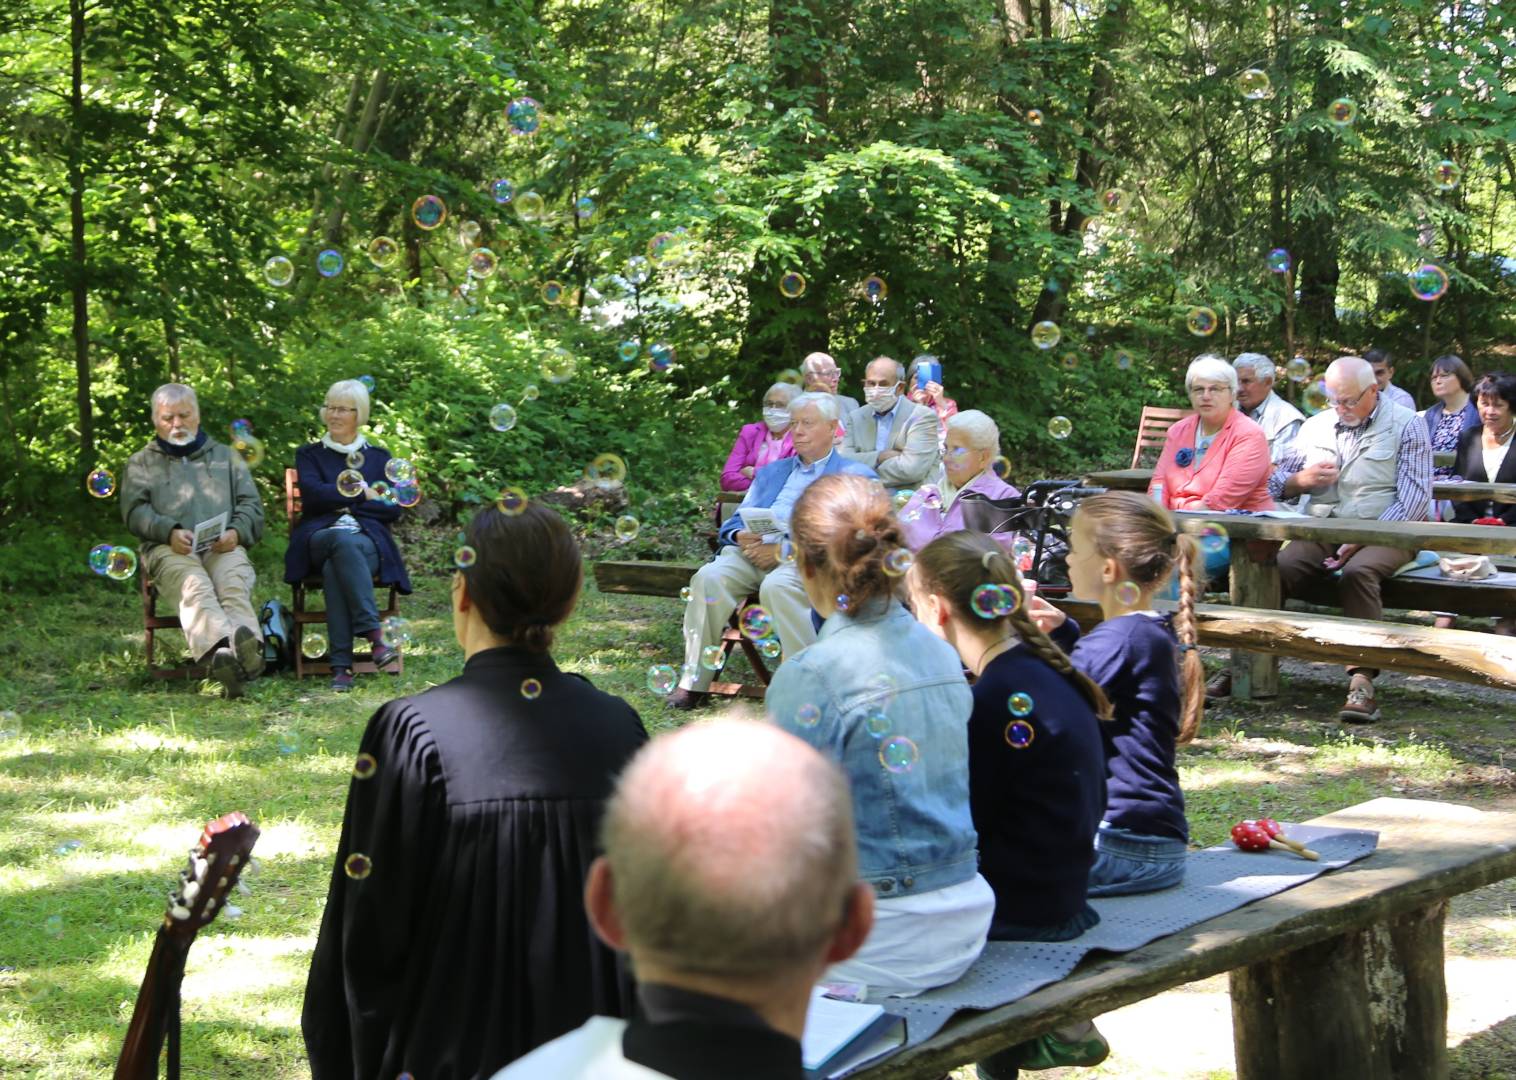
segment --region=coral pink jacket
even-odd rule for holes
[[[1186,450],[1193,455],[1200,417],[1196,415],[1185,417],[1170,426],[1149,490],[1159,483],[1164,485],[1164,505],[1171,510],[1186,510],[1201,502],[1212,511],[1275,509],[1267,490],[1271,464],[1267,438],[1260,425],[1233,409],[1198,466],[1193,461],[1181,466],[1177,459]]]

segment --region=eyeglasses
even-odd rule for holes
[[[1188,390],[1191,397],[1216,396],[1220,396],[1232,393],[1230,386],[1200,385],[1195,385]]]
[[[345,414],[355,414],[357,410],[351,407],[327,405],[323,407],[328,413]]]
[[[1332,398],[1329,394],[1327,399],[1334,409],[1341,410],[1351,410],[1357,408],[1369,391],[1365,390],[1353,398],[1345,399]]]

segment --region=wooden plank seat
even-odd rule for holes
[[[1091,953],[1068,977],[997,1009],[960,1013],[926,1042],[853,1075],[868,1080],[927,1080],[1044,1032],[1222,973],[1230,973],[1237,1080],[1410,1080],[1448,1075],[1443,929],[1449,898],[1516,875],[1516,814],[1485,812],[1438,802],[1381,798],[1312,820],[1309,824],[1379,831],[1378,849],[1359,862],[1118,955]]]
[[[702,563],[604,560],[593,564],[592,570],[597,586],[602,592],[677,598]],[[742,696],[762,700],[771,677],[767,664],[754,642],[741,634],[736,623],[737,612],[733,612],[719,643],[723,651],[723,672],[734,651],[740,649],[760,682],[758,686],[732,681],[714,681],[709,692],[718,696]],[[758,602],[757,594],[748,596],[739,609]]]

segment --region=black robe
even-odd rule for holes
[[[359,749],[377,762],[372,777],[351,780],[339,849],[306,990],[302,1024],[314,1080],[392,1080],[406,1070],[426,1080],[483,1080],[520,1055],[578,1026],[593,1014],[625,1016],[631,1003],[631,981],[613,953],[596,940],[581,904],[585,874],[595,854],[600,816],[616,775],[648,737],[636,712],[627,703],[558,668],[547,655],[504,647],[474,654],[458,679],[385,705],[371,718]],[[527,678],[542,684],[535,700],[521,694]]]

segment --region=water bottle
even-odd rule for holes
[[[1150,496],[1160,507],[1166,507],[1165,485],[1160,480],[1152,484],[1150,488]]]

